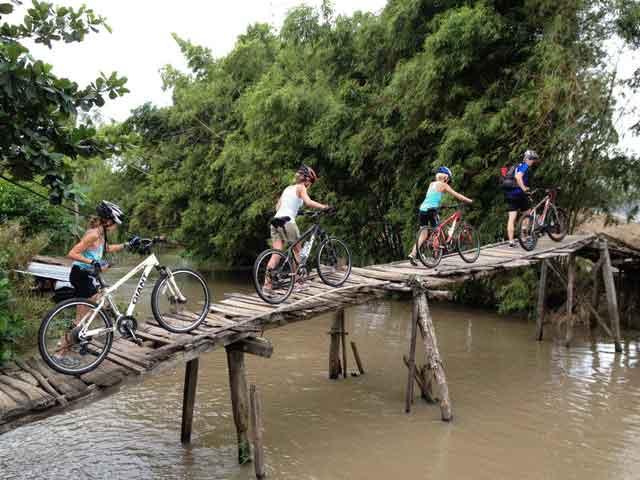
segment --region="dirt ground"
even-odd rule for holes
[[[581,224],[575,229],[575,233],[604,233],[620,240],[628,244],[637,248],[640,248],[640,223],[621,223],[605,225],[605,216],[597,216],[589,219]]]

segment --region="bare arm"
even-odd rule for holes
[[[473,200],[459,193],[454,190],[447,184],[445,184],[445,186],[444,191],[450,194],[459,200],[468,203],[473,203]]]
[[[319,209],[325,209],[329,207],[324,204],[314,201],[310,198],[304,185],[299,185],[298,192],[299,197],[302,198],[304,205],[308,207]]]
[[[107,244],[107,245],[106,249],[107,253],[112,253],[121,251],[125,248],[125,244],[124,243],[122,244]]]
[[[88,249],[100,239],[99,235],[93,230],[84,235],[80,241],[68,252],[67,257],[80,262],[90,264],[92,263],[90,259],[87,258],[82,255],[83,252]]]
[[[519,172],[515,174],[515,178],[516,182],[521,189],[525,192],[529,191],[529,189],[528,187],[524,185],[523,178],[523,173]]]

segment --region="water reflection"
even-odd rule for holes
[[[612,344],[593,342],[579,336],[570,350],[550,340],[540,343],[532,340],[534,324],[454,306],[433,305],[432,312],[449,383],[455,418],[451,425],[440,422],[438,409],[417,399],[412,414],[403,414],[406,371],[401,360],[407,349],[410,332],[410,303],[382,301],[349,309],[346,316],[349,339],[357,342],[367,375],[336,381],[327,380],[330,315],[267,332],[276,347],[272,359],[247,358],[248,379],[259,386],[264,402],[266,455],[270,479],[307,479],[472,478],[477,479],[604,478],[637,479],[640,463],[640,378],[638,374],[638,341],[627,342],[624,355],[616,355]],[[236,466],[235,432],[231,416],[225,354],[216,351],[201,360],[192,446],[182,447],[179,440],[183,369],[150,379],[93,405],[0,436],[0,466],[3,479],[44,478],[190,479],[253,479],[252,466]],[[228,290],[252,290],[246,280],[216,277],[210,283],[217,299]]]

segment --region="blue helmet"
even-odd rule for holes
[[[446,174],[449,178],[450,179],[452,179],[452,173],[450,169],[444,166],[442,166],[438,168],[436,173],[442,173]]]

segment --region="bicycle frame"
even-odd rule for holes
[[[549,210],[549,206],[554,200],[555,196],[555,192],[553,191],[547,193],[544,198],[530,210],[532,215],[534,219],[534,225],[544,225],[545,219],[546,221],[546,216]],[[544,205],[544,207],[541,215],[538,215],[538,209]]]
[[[305,266],[310,255],[308,255],[300,263],[293,252],[297,245],[301,245],[305,240],[309,239],[310,245],[309,250],[310,252],[317,236],[321,242],[326,239],[327,235],[320,225],[319,223],[315,223],[305,231],[296,242],[294,242],[291,246],[287,248],[286,253],[287,257],[292,258],[296,267],[296,271],[301,266]]]
[[[170,275],[170,271],[164,267],[161,267],[156,256],[152,253],[142,262],[135,267],[113,285],[104,289],[97,308],[91,311],[89,316],[85,316],[78,324],[81,328],[79,335],[81,337],[91,337],[100,335],[109,331],[115,331],[119,319],[123,317],[112,297],[112,294],[131,278],[140,272],[142,273],[125,313],[127,317],[132,316],[147,279],[149,275],[154,268],[158,269],[161,273],[169,274],[170,278],[167,285],[172,294],[182,300],[186,300],[182,294]],[[116,321],[111,328],[104,328],[89,330],[86,329],[98,313],[104,308],[107,302],[114,313],[116,317]],[[100,277],[98,276],[99,282],[104,286]]]
[[[435,229],[435,233],[439,239],[444,239],[444,243],[450,243],[453,237],[453,233],[458,223],[462,217],[462,212],[458,209],[450,216],[439,224]],[[445,238],[443,228],[450,223],[451,225],[450,229]]]

